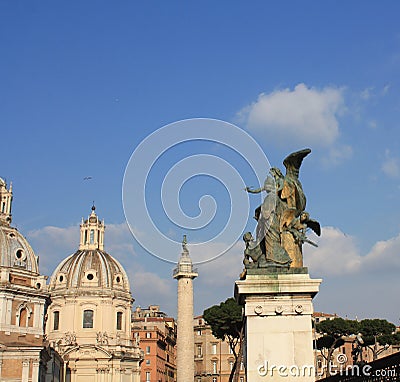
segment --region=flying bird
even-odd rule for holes
[[[90,180],[93,178],[90,176],[86,176],[88,177],[84,177],[83,180]]]

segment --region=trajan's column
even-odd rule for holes
[[[198,275],[192,264],[187,247],[186,234],[182,243],[182,251],[177,268],[174,269],[173,277],[178,280],[178,306],[177,329],[177,382],[184,382],[193,381],[194,377],[194,345],[193,322],[193,281]]]

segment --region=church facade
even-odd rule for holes
[[[131,340],[131,312],[133,300],[126,272],[116,259],[104,251],[105,222],[99,220],[93,206],[90,216],[81,223],[78,250],[60,263],[53,273],[47,286],[46,276],[40,275],[38,267],[38,260],[26,239],[11,224],[12,185],[9,189],[0,177],[0,381],[44,382],[51,381],[76,382],[140,382],[140,365],[143,359],[143,353],[137,344]]]
[[[24,236],[15,228],[11,226],[12,186],[8,188],[4,180],[0,178],[0,381],[43,381],[45,377],[46,365],[51,359],[53,353],[46,343],[44,335],[44,325],[46,310],[50,302],[45,276],[40,275],[38,267],[38,259]]]

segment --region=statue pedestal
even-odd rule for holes
[[[312,324],[311,317],[313,310],[312,299],[318,292],[321,279],[311,279],[308,274],[307,268],[292,268],[288,269],[271,268],[263,269],[248,269],[245,280],[235,281],[235,298],[245,306],[246,327],[245,334],[245,358],[247,374],[247,381],[253,382],[260,381],[315,381],[315,365],[313,349]]]

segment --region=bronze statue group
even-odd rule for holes
[[[287,156],[283,162],[286,169],[285,175],[277,168],[271,168],[263,186],[257,189],[245,188],[248,193],[259,193],[263,191],[267,193],[261,206],[256,209],[254,217],[257,221],[256,236],[255,240],[250,232],[245,233],[243,237],[246,246],[244,252],[244,264],[246,269],[275,267],[284,268],[303,268],[302,244],[306,242],[316,246],[306,235],[307,228],[311,228],[319,237],[321,229],[318,222],[310,218],[309,213],[305,211],[306,205],[306,198],[299,177],[299,172],[303,159],[312,151],[308,149],[303,149]]]

